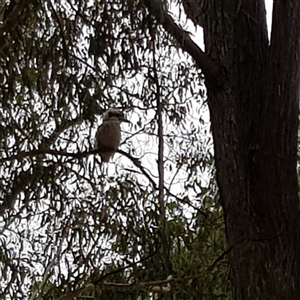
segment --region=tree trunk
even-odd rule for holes
[[[228,246],[231,250],[229,254],[230,274],[233,292],[233,299],[286,299],[290,300],[299,299],[300,292],[299,285],[298,189],[297,182],[297,140],[298,120],[299,74],[300,0],[289,0],[274,1],[274,11],[271,41],[269,45],[265,16],[264,0],[235,1],[211,0],[206,3],[206,12],[203,24],[204,28],[206,52],[223,67],[222,72],[225,84],[221,89],[207,82],[211,119],[215,148],[215,157],[221,202],[224,213]]]

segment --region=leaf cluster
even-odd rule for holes
[[[205,90],[202,75],[190,59],[174,46],[140,1],[46,1],[32,0],[25,5],[12,1],[1,6],[0,37],[4,41],[0,48],[0,142],[0,249],[1,298],[13,299],[28,297],[32,299],[56,299],[90,283],[105,281],[120,283],[135,283],[162,280],[173,275],[172,294],[162,295],[167,299],[174,297],[189,299],[201,294],[203,299],[221,298],[227,291],[225,263],[219,263],[210,268],[225,249],[222,218],[214,176],[213,153],[205,100]],[[121,147],[129,156],[138,160],[144,171],[126,157],[118,154],[108,166],[101,166],[99,158],[94,152],[94,135],[103,113],[109,106],[126,110],[133,124],[123,128],[123,143]],[[152,299],[148,292],[121,293],[114,290],[102,292],[101,299]],[[164,160],[157,160],[159,118],[158,109],[160,104],[163,129]],[[159,167],[162,163],[164,172],[163,187],[159,186]],[[165,214],[163,215],[159,197],[163,197]]]

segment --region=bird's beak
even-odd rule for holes
[[[121,122],[122,120],[122,122],[131,123],[126,117],[127,116],[122,116]]]

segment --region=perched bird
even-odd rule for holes
[[[98,150],[102,160],[102,162],[108,162],[109,160],[114,154],[118,149],[120,143],[121,135],[121,130],[120,126],[121,122],[129,122],[125,117],[123,112],[122,112],[117,109],[112,108],[105,112],[103,119],[103,123],[99,127],[96,133],[96,149]]]

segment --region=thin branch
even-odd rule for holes
[[[38,149],[36,150],[19,152],[18,154],[5,157],[0,159],[0,164],[4,163],[4,162],[16,160],[21,160],[27,157],[33,157],[39,155],[44,155],[48,154],[56,156],[63,156],[75,158],[79,159],[87,156],[91,154],[95,154],[99,152],[96,149],[88,151],[75,153],[71,152],[55,150],[43,149]]]
[[[208,267],[208,270],[212,270],[217,263],[222,260],[232,251],[234,247],[232,246],[231,246],[220,255],[219,256],[217,259],[215,259],[213,263],[212,263],[210,267]]]
[[[125,266],[112,271],[102,276],[97,280],[94,282],[92,283],[94,284],[98,284],[106,278],[114,274],[120,273],[122,271],[146,260],[147,260],[157,254],[157,252],[155,252],[150,254],[145,257],[141,258],[139,261],[130,263]]]
[[[140,160],[131,156],[131,155],[127,153],[122,150],[119,149],[117,152],[125,156],[133,162],[133,163],[142,173],[149,181],[156,191],[158,189],[156,184],[154,180],[152,178],[147,172],[141,164]]]
[[[159,193],[158,197],[159,201],[160,209],[161,224],[163,232],[165,231],[165,227],[166,221],[165,217],[164,186],[164,145],[163,126],[163,122],[162,118],[163,114],[163,106],[160,95],[160,85],[158,77],[158,74],[156,66],[157,62],[156,51],[156,43],[155,38],[156,32],[152,30],[152,36],[153,50],[152,52],[153,76],[152,78],[156,88],[155,94],[157,109],[156,113],[157,117],[158,131],[157,133],[158,137],[158,160],[157,160],[159,179],[159,184],[158,189]]]
[[[99,285],[89,284],[68,294],[64,295],[56,300],[70,300],[75,298],[84,293],[86,293],[96,290],[94,289],[107,290],[112,290],[122,292],[143,291],[147,291],[153,293],[166,293],[170,291],[171,287],[170,283],[174,278],[170,275],[164,280],[149,282],[145,282],[130,284],[120,283],[106,282],[106,281]]]

